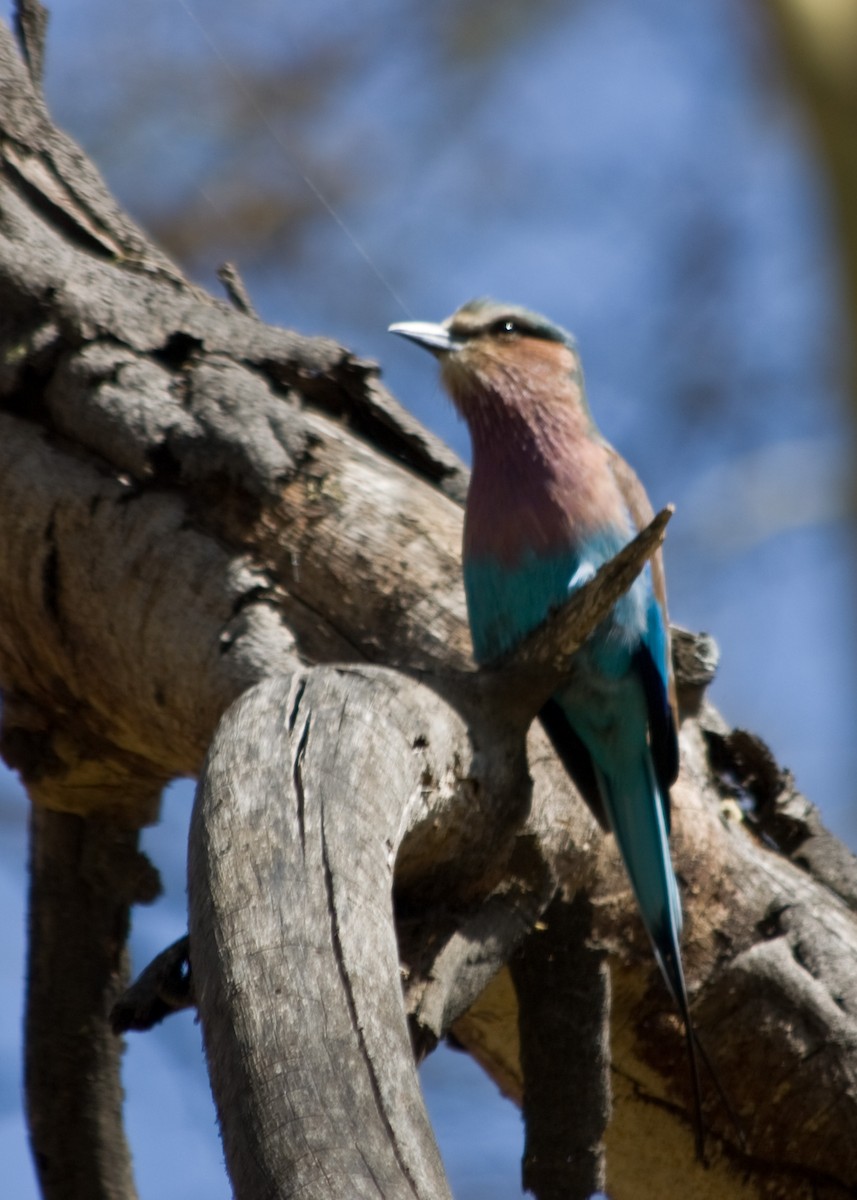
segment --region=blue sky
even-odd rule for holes
[[[439,319],[472,295],[489,294],[530,305],[575,331],[582,350],[591,404],[602,429],[638,468],[656,504],[677,504],[667,546],[672,616],[678,623],[712,632],[723,651],[714,697],[729,720],[763,735],[836,832],[857,846],[852,780],[855,774],[851,533],[841,516],[853,449],[836,349],[841,329],[828,207],[806,132],[781,85],[761,28],[736,0],[689,6],[677,0],[555,0],[529,28],[523,21],[493,67],[461,52],[440,19],[467,8],[326,0],[309,10],[254,0],[236,9],[211,1],[165,0],[130,8],[97,0],[56,0],[50,29],[47,86],[53,113],[93,154],[122,201],[144,224],[188,199],[217,207],[210,166],[223,153],[214,109],[247,69],[280,69],[323,46],[331,31],[360,49],[310,125],[310,146],[258,106],[246,115],[257,177],[288,178],[299,193],[308,163],[366,170],[336,213],[348,234],[308,190],[310,214],[298,252],[281,259],[263,247],[221,245],[189,268],[208,287],[222,258],[236,256],[260,313],[269,321],[330,335],[380,363],[395,394],[465,458],[466,435],[440,392],[432,362],[384,331],[403,316]],[[228,1197],[196,1029],[187,1015],[154,1034],[132,1039],[127,1061],[128,1116],[142,1197]],[[458,1200],[519,1196],[520,1119],[465,1057],[445,1052],[426,1067],[426,1091]],[[27,806],[9,776],[0,785],[0,888],[6,916],[0,971],[0,1149],[11,1196],[36,1196],[20,1113],[20,1038]],[[165,898],[135,919],[134,962],[139,967],[184,929],[183,842],[191,789],[184,783],[167,795],[165,822],[145,838],[168,886]],[[197,96],[170,90],[189,65],[200,82]],[[128,40],[136,45],[141,72],[128,68]],[[160,105],[134,100],[159,90]],[[524,0],[502,8],[519,18]]]

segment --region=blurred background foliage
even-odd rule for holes
[[[640,471],[655,503],[677,503],[666,550],[674,620],[715,634],[724,656],[713,695],[730,721],[761,733],[838,833],[857,846],[854,605],[854,419],[857,397],[857,8],[853,0],[712,0],[692,6],[673,0],[320,0],[309,6],[269,0],[153,0],[131,7],[100,0],[55,0],[48,40],[46,90],[55,118],[84,145],[123,204],[198,281],[219,292],[214,273],[223,260],[235,260],[263,319],[331,337],[380,362],[397,397],[466,457],[466,437],[439,390],[432,364],[383,332],[403,315],[439,319],[472,295],[491,294],[538,308],[578,334],[596,420]],[[133,1043],[128,1058],[129,1116],[143,1197],[227,1197],[196,1032],[189,1018]],[[445,1052],[428,1063],[425,1086],[459,1200],[519,1196],[520,1121],[467,1061]],[[21,1200],[35,1195],[19,1111],[19,1043],[26,805],[9,775],[2,781],[2,893],[10,916],[1,976],[0,1146]],[[166,898],[137,921],[135,953],[138,968],[182,930],[183,841],[191,791],[175,786],[147,843],[167,882]]]

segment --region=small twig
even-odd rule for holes
[[[217,277],[223,285],[229,299],[235,309],[249,316],[258,317],[249,297],[249,293],[236,265],[231,262],[224,262],[217,271]]]
[[[40,90],[43,81],[45,43],[49,12],[38,0],[16,0],[14,15],[15,32],[33,84]]]
[[[134,1030],[148,1030],[174,1013],[196,1005],[189,959],[189,938],[185,935],[156,956],[113,1006],[110,1015],[111,1027],[116,1034]]]

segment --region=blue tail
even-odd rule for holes
[[[610,773],[594,763],[607,819],[613,832],[661,971],[684,1024],[694,1098],[694,1121],[697,1158],[704,1160],[704,1129],[698,1059],[699,1046],[692,1023],[680,952],[682,913],[676,880],[671,863],[666,822],[666,806],[657,782],[647,745],[643,752],[612,759]]]

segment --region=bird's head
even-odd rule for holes
[[[586,412],[581,367],[574,338],[567,331],[523,307],[483,298],[469,301],[441,323],[405,322],[390,325],[389,331],[407,338],[428,350],[440,360],[442,380],[453,401],[472,428],[487,419],[494,420],[502,411],[526,413],[536,406],[574,404]]]

